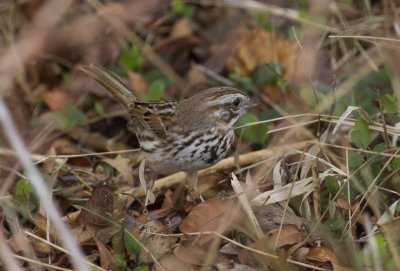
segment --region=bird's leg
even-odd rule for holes
[[[150,176],[150,180],[146,182],[146,192],[145,205],[146,207],[149,203],[151,204],[155,202],[155,196],[153,192],[152,191],[153,186],[155,181],[157,177],[157,174],[152,170],[151,169]]]
[[[205,201],[201,194],[197,189],[197,182],[198,178],[197,171],[189,171],[191,172],[187,172],[187,176],[189,187],[189,192],[192,198],[195,199],[199,199],[203,202]]]
[[[191,172],[187,172],[188,183],[191,188],[195,188],[197,191],[197,179],[198,181],[197,171],[189,171]]]

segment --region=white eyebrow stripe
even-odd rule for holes
[[[232,101],[236,98],[243,98],[244,96],[244,95],[237,93],[233,94],[228,94],[216,97],[210,97],[206,98],[208,105],[212,105],[216,104],[227,103]]]

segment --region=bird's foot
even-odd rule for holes
[[[199,191],[198,191],[197,187],[189,187],[188,192],[190,196],[193,200],[193,201],[197,201],[200,200],[201,202],[205,202],[205,201],[203,197]]]

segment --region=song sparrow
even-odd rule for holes
[[[197,171],[212,165],[219,161],[226,156],[234,139],[233,125],[245,110],[258,104],[241,91],[231,87],[217,87],[206,89],[187,99],[177,102],[144,102],[139,100],[121,80],[117,75],[97,65],[91,64],[80,69],[93,78],[107,90],[123,105],[128,109],[129,115],[128,129],[135,133],[146,161],[156,173],[165,174],[181,171],[188,173],[191,187],[196,189]]]

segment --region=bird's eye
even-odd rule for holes
[[[232,103],[234,107],[238,107],[240,104],[241,100],[238,98],[237,98],[232,102],[234,103]]]

